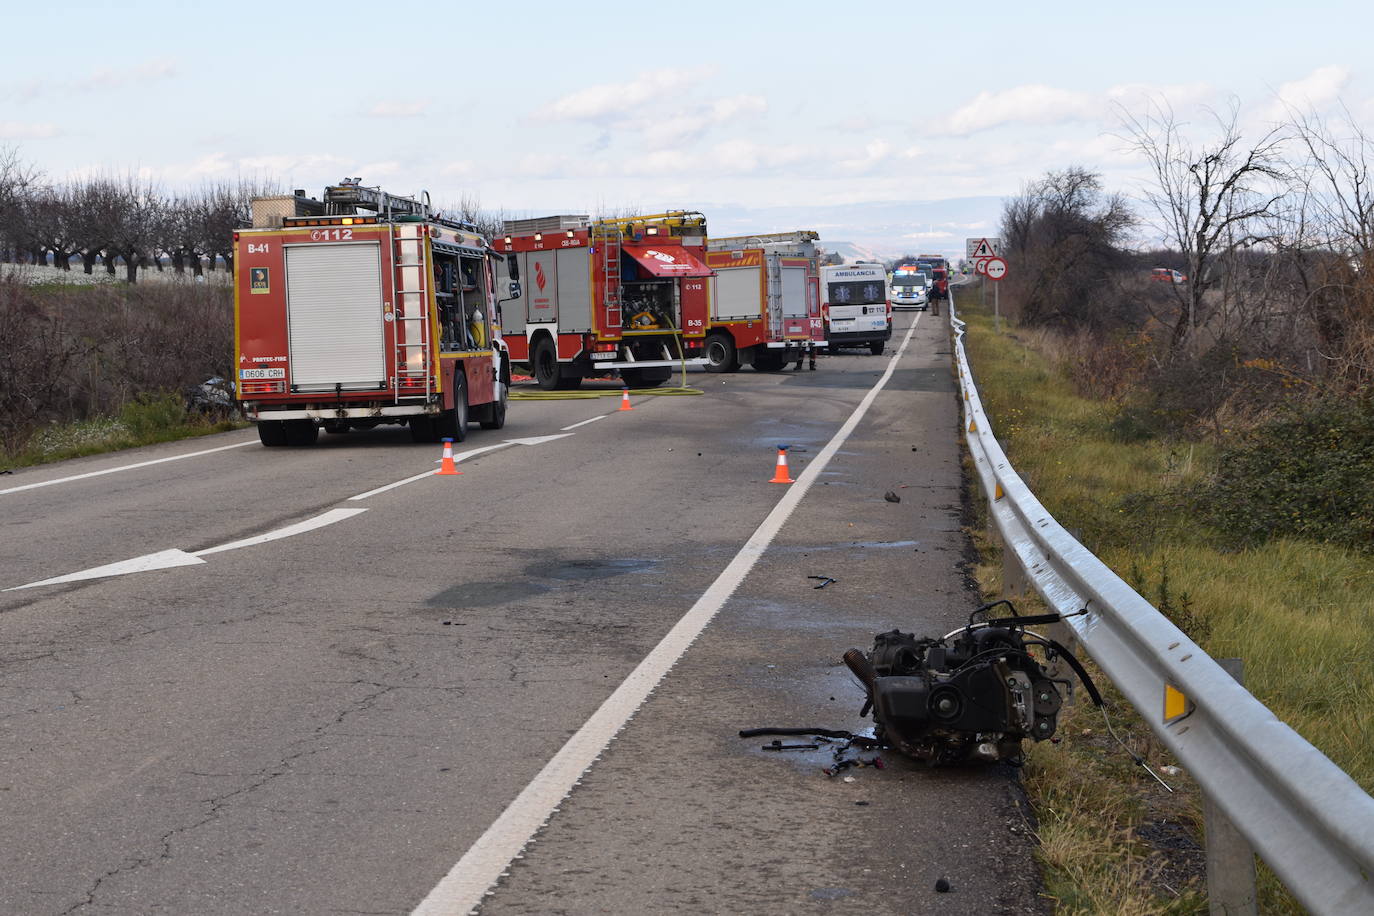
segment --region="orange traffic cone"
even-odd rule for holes
[[[463,474],[455,466],[452,450],[452,444],[453,440],[450,438],[445,438],[440,470],[436,471],[436,475],[456,475]]]
[[[791,484],[795,481],[790,477],[787,459],[786,455],[788,446],[781,444],[778,448],[778,453],[776,467],[774,477],[768,482],[773,483]]]
[[[622,389],[622,400],[619,409],[621,411],[628,411],[633,409],[629,399],[629,390],[627,387]]]

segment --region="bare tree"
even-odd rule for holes
[[[1283,196],[1290,177],[1280,150],[1287,137],[1280,127],[1267,131],[1253,145],[1246,143],[1239,124],[1239,105],[1234,101],[1227,112],[1211,112],[1215,125],[1215,137],[1197,144],[1185,134],[1185,126],[1166,103],[1151,103],[1140,116],[1119,108],[1123,126],[1133,147],[1143,155],[1152,172],[1152,184],[1145,189],[1144,198],[1156,213],[1164,239],[1186,257],[1188,281],[1177,289],[1181,307],[1169,333],[1168,356],[1177,356],[1207,319],[1210,306],[1205,294],[1218,282],[1213,270],[1221,256],[1264,239],[1255,232],[1259,222]]]
[[[10,146],[0,146],[0,260],[17,258],[21,246],[17,237],[22,219],[22,209],[28,197],[40,185],[42,174],[38,169],[23,162],[19,157],[17,148]]]

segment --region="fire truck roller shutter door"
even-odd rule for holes
[[[293,387],[304,390],[333,390],[337,384],[349,390],[366,390],[385,386],[387,377],[379,244],[373,243],[292,245],[285,248],[291,380]]]
[[[712,321],[743,320],[760,320],[762,313],[763,286],[762,267],[721,268],[717,271],[715,295],[712,304]]]
[[[534,251],[528,253],[526,263],[521,263],[523,283],[528,295],[527,322],[532,323],[544,323],[556,321],[558,313],[558,295],[556,251]],[[528,273],[523,272],[528,266]]]
[[[558,250],[556,254],[557,274],[558,328],[560,333],[586,333],[592,331],[592,300],[590,282],[589,252],[587,248]]]
[[[807,280],[805,267],[782,267],[782,288],[783,316],[789,318],[806,318],[808,306],[807,299]]]

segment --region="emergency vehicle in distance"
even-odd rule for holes
[[[909,308],[924,310],[928,309],[927,275],[914,265],[904,265],[896,267],[891,278],[892,304],[894,309]]]
[[[708,239],[705,264],[712,269],[710,314],[703,348],[708,372],[734,372],[744,363],[759,371],[776,371],[809,355],[814,370],[816,349],[826,345],[819,293],[817,233],[808,229],[791,232]]]
[[[511,364],[494,318],[498,299],[493,263],[501,259],[470,224],[440,217],[425,200],[395,196],[348,179],[325,190],[321,201],[303,193],[252,200],[253,228],[234,233],[236,396],[266,447],[315,443],[320,426],[332,434],[387,423],[408,425],[414,441],[466,438],[470,419],[497,430],[505,424]]]
[[[547,390],[579,387],[583,378],[616,370],[629,388],[656,387],[671,377],[674,367],[704,365],[705,358],[689,354],[700,351],[708,320],[710,269],[704,264],[706,219],[695,211],[671,211],[662,214],[594,220],[582,214],[507,221],[496,247],[507,256],[497,277],[525,278],[517,297],[502,306],[501,326],[512,360],[528,364],[538,386]]]
[[[831,349],[865,346],[875,355],[881,354],[892,334],[892,308],[889,300],[887,274],[882,264],[855,264],[851,265],[828,265],[821,268],[822,309],[825,321],[827,343]]]

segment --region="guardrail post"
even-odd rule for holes
[[[1208,898],[1210,916],[1254,916],[1258,913],[1257,904],[1255,856],[1252,847],[1221,810],[1204,793],[1203,804]],[[1239,683],[1243,684],[1243,664],[1240,658],[1216,659],[1218,664]]]

